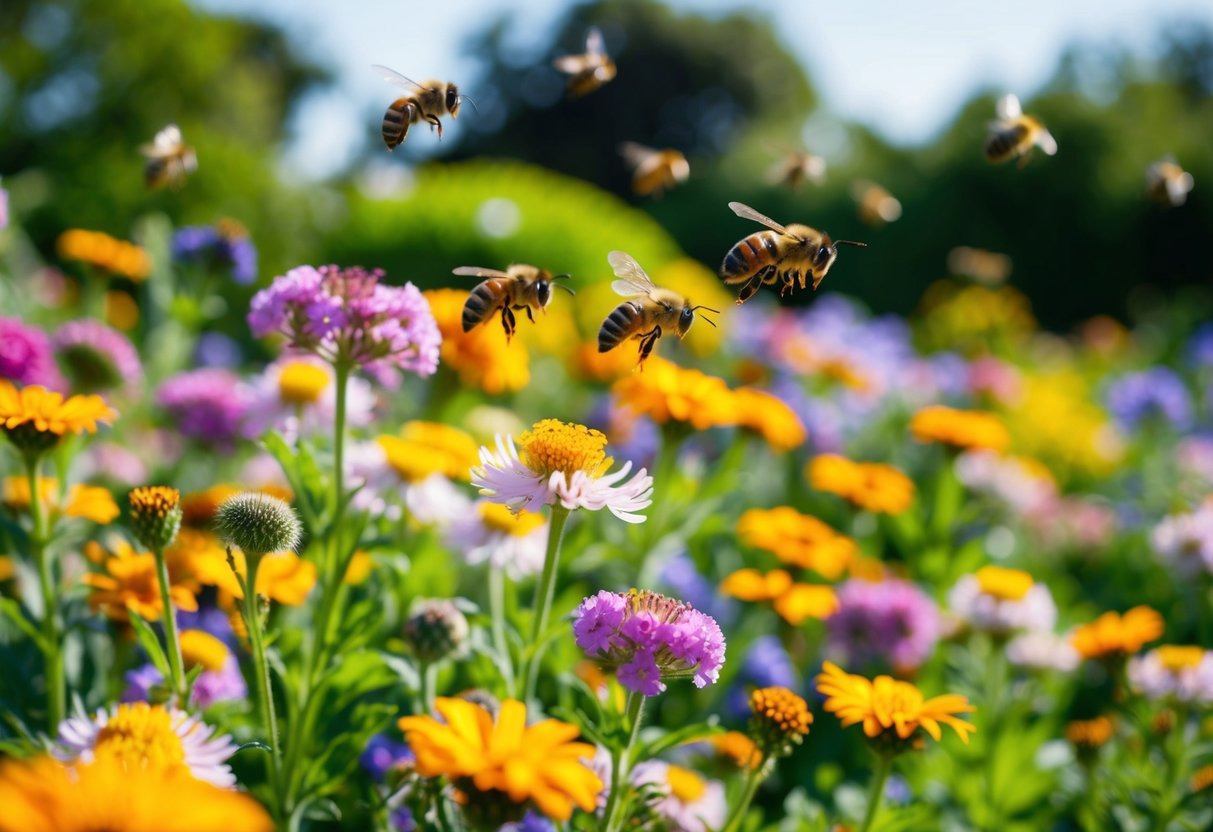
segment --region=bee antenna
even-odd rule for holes
[[[694,306],[693,310],[701,310],[714,313],[719,314],[719,310],[704,306]],[[715,328],[717,328],[717,324],[705,315],[701,313],[699,317],[703,319],[707,323],[711,325]]]
[[[576,293],[574,290],[565,284],[561,283],[562,284],[552,284],[564,290],[574,297]],[[563,275],[560,277],[568,277],[568,275]]]
[[[563,273],[561,274],[553,275],[551,279],[571,279],[572,275],[567,273]]]
[[[469,96],[463,94],[457,96],[458,100],[462,101],[466,101],[471,104],[474,110],[478,113],[478,108],[474,100]]]
[[[834,240],[835,246],[840,245],[847,245],[857,247],[867,247],[867,243],[845,240]]]

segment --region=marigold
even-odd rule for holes
[[[1213,787],[1213,765],[1205,765],[1196,770],[1189,780],[1189,790],[1194,794],[1208,790]]]
[[[223,641],[206,631],[198,629],[185,629],[180,632],[179,638],[183,659],[187,669],[200,665],[204,670],[214,672],[221,671],[231,654]]]
[[[1160,637],[1164,630],[1164,622],[1160,614],[1148,606],[1139,606],[1129,610],[1123,615],[1110,611],[1103,614],[1094,621],[1076,628],[1070,638],[1072,646],[1084,659],[1108,659],[1122,657],[1135,653],[1145,644]]]
[[[260,492],[277,498],[289,503],[294,503],[294,494],[289,488],[273,485],[265,485],[254,488],[246,488],[233,484],[216,484],[202,491],[185,494],[181,500],[183,515],[183,525],[201,529],[210,529],[215,519],[219,506],[229,498],[243,492],[250,491]]]
[[[1115,724],[1111,717],[1101,715],[1089,720],[1074,720],[1067,723],[1065,727],[1065,739],[1077,747],[1084,749],[1097,749],[1108,743],[1114,734]]]
[[[897,515],[908,509],[913,502],[915,490],[912,480],[896,468],[881,463],[858,463],[836,454],[822,454],[811,459],[806,467],[806,476],[814,489],[834,494],[867,511]]]
[[[742,514],[737,523],[737,533],[743,544],[773,553],[784,563],[817,572],[828,580],[834,580],[841,576],[857,553],[857,546],[852,539],[837,532],[822,521],[786,506],[769,509],[751,509]]]
[[[404,425],[400,437],[384,435],[376,439],[382,449],[388,464],[402,480],[411,483],[421,482],[436,473],[451,479],[467,481],[470,477],[470,469],[478,463],[478,445],[470,435],[456,428],[441,423],[413,421]]]
[[[774,686],[753,690],[750,697],[750,707],[753,714],[750,725],[759,747],[768,756],[787,756],[808,734],[814,718],[804,699],[786,687]]]
[[[107,549],[95,542],[86,544],[86,554],[90,560],[102,566],[105,572],[92,572],[85,574],[81,581],[93,590],[89,598],[90,607],[104,611],[109,618],[118,621],[129,621],[129,611],[133,611],[146,620],[158,621],[164,612],[160,594],[155,555],[149,552],[138,552],[125,540],[115,539]],[[197,586],[188,564],[166,552],[169,575],[169,595],[171,603],[178,609],[192,612],[197,610],[196,592]]]
[[[781,453],[795,449],[804,443],[808,437],[807,430],[798,415],[781,399],[767,392],[743,386],[733,392],[733,405],[739,415],[738,424],[741,428],[753,431],[764,439],[773,451]]]
[[[453,289],[437,289],[423,292],[442,335],[441,364],[457,372],[462,383],[494,395],[524,389],[530,382],[528,350],[520,338],[507,341],[502,327],[488,323],[465,333],[462,328],[462,310],[470,292]]]
[[[734,394],[723,380],[694,369],[687,369],[659,356],[652,356],[646,361],[643,372],[637,371],[617,381],[612,388],[615,399],[623,407],[638,415],[645,415],[661,426],[671,422],[685,423],[697,430],[738,424],[740,417]]]
[[[757,745],[748,735],[739,731],[729,731],[722,734],[713,735],[710,739],[711,744],[718,754],[731,760],[740,768],[757,769],[762,763],[762,754]]]
[[[109,272],[139,282],[147,278],[151,270],[151,259],[144,249],[131,243],[117,239],[103,232],[80,229],[69,229],[61,234],[57,241],[57,251],[63,259],[80,261]]]
[[[825,619],[838,610],[838,600],[834,590],[828,586],[808,584],[795,582],[789,573],[783,570],[774,570],[765,574],[755,569],[736,570],[722,581],[719,588],[722,594],[750,602],[771,602],[775,611],[793,626],[797,626],[809,618]]]
[[[301,558],[293,552],[266,553],[258,562],[255,593],[285,606],[298,606],[303,604],[317,581],[317,569],[313,562]],[[235,600],[242,600],[244,596],[239,583],[227,560],[227,552],[217,546],[201,548],[195,552],[194,567],[200,584],[216,586],[219,590],[219,602],[226,608],[230,608]],[[234,548],[231,555],[241,579],[247,576],[247,566],[244,552]]]
[[[957,718],[957,714],[974,713],[975,709],[963,695],[949,694],[926,699],[915,685],[883,674],[872,680],[848,673],[827,660],[816,680],[818,691],[827,698],[824,707],[839,718],[844,728],[862,723],[865,735],[870,739],[888,742],[892,749],[902,750],[920,728],[935,740],[940,742],[942,734],[940,724],[951,726],[967,745],[970,734],[977,729],[973,724]]]
[[[54,446],[65,433],[96,433],[98,423],[111,424],[118,414],[109,407],[101,397],[96,395],[78,395],[65,399],[63,395],[38,385],[31,385],[19,389],[6,380],[0,380],[0,425],[13,443],[26,452],[39,452]]]
[[[909,427],[915,438],[922,442],[936,442],[963,449],[985,449],[1004,452],[1010,443],[1010,436],[1004,424],[995,414],[984,411],[961,410],[939,405],[924,407],[912,416]]]
[[[61,504],[58,480],[53,478],[40,477],[38,486],[42,506],[51,516],[60,515],[70,518],[80,518],[102,525],[108,524],[116,518],[120,512],[119,507],[108,490],[102,487],[83,484],[73,484]],[[4,477],[2,502],[13,512],[26,512],[30,506],[30,490],[28,478],[23,476]]]
[[[182,518],[182,512],[180,504],[180,492],[175,488],[164,486],[146,486],[133,489],[129,494],[131,526],[140,542],[156,551],[160,551],[172,543],[179,531]]]
[[[583,761],[594,757],[595,746],[573,741],[579,734],[577,727],[550,718],[527,727],[525,704],[515,700],[502,701],[496,721],[484,707],[466,700],[438,697],[434,706],[445,721],[441,722],[429,716],[402,717],[398,722],[416,756],[416,769],[422,777],[447,776],[459,789],[503,792],[515,803],[533,802],[537,809],[550,818],[568,821],[575,805],[588,813],[594,811],[603,782]]]

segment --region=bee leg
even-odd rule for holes
[[[428,114],[423,117],[431,124],[432,128],[437,127],[438,137],[441,141],[443,129],[442,124],[439,118],[431,114]]]
[[[507,339],[507,344],[512,338],[516,329],[516,319],[513,313],[508,306],[502,306],[501,318]]]
[[[742,288],[736,300],[736,305],[741,305],[754,295],[762,285],[762,281],[761,277],[757,275],[748,281]]]
[[[524,307],[528,319],[531,323],[535,323],[535,320],[533,316],[532,310],[530,306]]]
[[[651,331],[643,336],[641,341],[639,353],[639,363],[643,364],[645,360],[649,357],[653,350],[662,333],[661,327],[657,326]]]

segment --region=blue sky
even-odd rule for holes
[[[734,0],[669,0],[672,7],[714,15],[742,7],[772,19],[788,49],[805,64],[829,114],[866,123],[891,140],[904,143],[926,142],[953,114],[960,103],[978,87],[990,86],[1028,96],[1048,78],[1064,46],[1080,38],[1099,42],[1114,40],[1138,50],[1149,47],[1161,21],[1180,16],[1213,20],[1213,2],[1190,0],[1023,0],[1003,5],[960,0],[915,3],[908,0],[777,0],[747,4]],[[367,129],[362,117],[368,104],[385,103],[389,90],[369,65],[385,63],[411,76],[457,79],[472,76],[475,62],[461,50],[469,34],[503,11],[516,10],[522,19],[512,33],[521,54],[536,48],[570,3],[565,0],[391,0],[257,0],[193,0],[204,8],[269,18],[286,26],[307,52],[337,69],[338,85],[308,101],[300,114],[288,159],[288,169],[321,175],[342,165]]]

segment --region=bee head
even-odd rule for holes
[[[687,303],[682,308],[677,322],[678,333],[680,337],[684,336],[689,330],[694,321],[695,315],[694,307]]]
[[[538,280],[535,285],[536,298],[541,307],[546,308],[550,301],[552,296],[552,285],[549,279],[545,277]]]
[[[828,269],[837,255],[836,247],[831,243],[827,244],[823,243],[816,251],[813,256],[813,262],[815,269],[822,271]]]
[[[452,82],[447,82],[445,94],[445,105],[452,118],[456,118],[462,102],[461,96],[459,95],[457,85]]]

